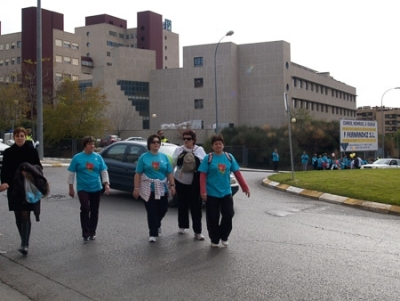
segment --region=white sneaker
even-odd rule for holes
[[[185,234],[185,228],[179,228],[178,233],[181,234]]]
[[[229,244],[228,241],[225,241],[221,240],[222,246],[223,244],[226,248]]]
[[[218,244],[211,243],[211,247],[216,248],[220,247],[219,246]]]
[[[150,236],[149,238],[149,242],[156,242],[156,237]]]
[[[202,240],[201,241],[205,239],[204,235],[200,233],[195,233],[194,235],[194,239],[198,240]]]

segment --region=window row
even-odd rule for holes
[[[55,39],[55,46],[57,46],[67,48],[74,50],[79,50],[79,44],[77,43],[72,42],[68,41],[64,41],[60,39]]]
[[[328,95],[330,90],[332,98],[333,97],[349,101],[354,102],[356,101],[355,96],[348,93],[344,92],[331,88],[326,87],[326,86],[307,81],[308,80],[301,79],[294,77],[292,79],[293,87],[307,90],[314,91],[317,93]]]
[[[0,59],[0,67],[3,66],[13,65],[17,65],[21,64],[21,57],[16,57],[18,58],[4,59],[6,60]]]
[[[309,101],[298,99],[292,99],[292,104],[293,108],[305,109],[306,110],[329,113],[338,115],[355,117],[357,113],[353,110],[338,107]]]
[[[17,75],[8,75],[4,76],[0,75],[0,82],[3,83],[7,83],[11,82],[12,83],[21,82],[21,75],[19,74]]]
[[[72,75],[72,74],[56,72],[55,75],[55,80],[58,81],[58,82],[66,79],[74,81],[78,81],[79,80],[79,76],[77,75]]]
[[[77,58],[73,58],[66,56],[56,55],[55,58],[56,62],[59,63],[71,64],[74,65],[79,66],[79,59]]]
[[[0,51],[7,50],[18,49],[22,47],[22,42],[20,41],[16,41],[18,42],[4,43],[5,44],[1,43],[0,46]]]

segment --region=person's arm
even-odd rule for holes
[[[238,170],[234,172],[234,174],[243,192],[249,197],[250,197],[250,192],[249,188],[242,175],[240,171]]]
[[[203,172],[200,172],[200,191],[201,199],[204,201],[208,200],[207,199],[206,180],[207,174]]]
[[[104,192],[107,196],[110,192],[110,188],[109,179],[108,171],[106,170],[102,170],[101,173],[102,183],[104,186]]]
[[[74,188],[74,184],[75,174],[76,173],[68,171],[68,178],[67,182],[69,187],[69,197],[70,195],[73,199],[75,194]]]
[[[176,189],[175,184],[175,180],[173,176],[173,173],[168,173],[167,177],[169,185],[169,191],[171,192],[172,196],[175,195],[176,190],[174,189]]]
[[[135,173],[134,180],[134,185],[133,196],[136,200],[139,196],[140,190],[140,179],[142,174],[140,173]]]

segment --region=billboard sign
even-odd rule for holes
[[[378,132],[377,121],[367,120],[340,120],[340,135],[341,151],[355,152],[356,151],[378,151]],[[343,145],[347,145],[348,146],[343,149]]]

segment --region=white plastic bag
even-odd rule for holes
[[[26,197],[26,201],[29,203],[37,203],[42,197],[42,193],[38,190],[36,186],[25,177],[24,180],[24,184]]]

